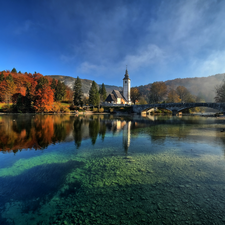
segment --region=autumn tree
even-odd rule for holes
[[[188,89],[183,86],[179,86],[176,88],[176,92],[181,100],[182,103],[190,102],[192,98],[192,97]]]
[[[7,103],[11,102],[12,98],[12,96],[15,92],[16,88],[15,84],[13,80],[6,80],[6,84],[5,93],[4,92],[5,96],[5,102],[9,102]]]
[[[83,98],[82,85],[81,80],[78,76],[77,79],[75,81],[73,91],[74,89],[74,96],[73,101],[74,105],[79,106],[83,106]]]
[[[101,101],[104,102],[106,100],[107,94],[106,89],[104,83],[102,83],[102,84],[99,88],[99,92]]]
[[[55,101],[58,101],[63,100],[64,96],[65,98],[66,91],[66,87],[64,83],[60,81],[58,81],[58,82],[55,89]]]
[[[131,100],[135,105],[135,102],[139,99],[140,95],[140,93],[138,89],[136,88],[131,88]]]
[[[219,85],[215,87],[216,91],[215,101],[218,102],[225,102],[225,78],[222,83]]]
[[[100,95],[99,97],[98,87],[95,81],[94,82],[93,80],[92,85],[89,91],[89,104],[93,105],[94,106],[99,105],[100,101]]]
[[[1,83],[4,79],[4,76],[3,71],[0,75],[0,81]]]
[[[169,103],[178,103],[182,100],[179,98],[179,96],[176,91],[172,89],[173,90],[170,90],[168,94],[167,101]]]
[[[138,104],[141,105],[147,104],[147,103],[146,99],[142,96],[140,97],[139,98]]]
[[[149,102],[152,103],[160,103],[165,97],[167,93],[167,87],[165,83],[163,82],[154,82],[151,87],[149,95]]]
[[[38,81],[38,83],[36,87],[35,98],[34,105],[35,111],[40,112],[47,112],[51,111],[53,107],[54,95],[54,94],[50,86],[49,85],[48,79],[44,77],[40,77]]]

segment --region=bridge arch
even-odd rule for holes
[[[164,103],[160,104],[156,104],[140,105],[133,105],[133,112],[140,113],[146,111],[148,111],[153,108],[159,108],[166,109],[172,111],[173,114],[177,113],[183,110],[192,108],[197,107],[206,107],[215,109],[221,112],[225,113],[225,103]]]

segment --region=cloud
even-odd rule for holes
[[[84,74],[92,73],[93,76],[98,76],[107,70],[107,68],[103,66],[99,65],[92,64],[88,62],[83,62],[78,68],[78,72],[80,72]]]
[[[192,66],[193,74],[194,72],[199,76],[205,76],[212,75],[225,72],[225,66],[224,62],[225,54],[225,50],[223,51],[215,51],[207,57],[203,59],[197,59],[193,62]]]
[[[131,54],[127,55],[123,61],[122,65],[129,65],[129,67],[130,69],[137,70],[141,68],[142,67],[150,66],[152,64],[156,63],[163,62],[166,57],[164,51],[157,46],[155,45],[150,44],[145,47],[143,46],[141,49],[140,48],[136,54]]]

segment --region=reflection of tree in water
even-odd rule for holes
[[[93,146],[94,145],[96,141],[99,131],[100,126],[100,122],[97,118],[93,118],[93,119],[89,121],[89,134],[92,141]]]
[[[73,131],[74,137],[75,145],[77,148],[77,150],[80,146],[82,141],[82,133],[81,128],[82,130],[83,119],[79,119],[79,117],[76,117],[75,121],[74,122],[74,133]]]
[[[191,127],[189,126],[182,126],[170,124],[165,124],[163,125],[155,125],[151,126],[148,130],[148,134],[151,136],[151,140],[154,141],[159,141],[157,140],[166,141],[164,140],[168,137],[172,137],[183,138],[187,136],[185,135],[188,135],[191,129]]]
[[[39,146],[43,147],[41,148],[45,148],[52,142],[52,138],[54,134],[54,125],[52,116],[48,115],[44,116],[41,116],[35,117],[34,121],[34,125],[36,133],[36,140]]]
[[[104,141],[105,136],[107,128],[106,125],[105,121],[104,120],[101,124],[100,122],[100,127],[99,134],[102,138],[102,141]]]
[[[57,142],[61,142],[61,141],[65,140],[65,139],[67,135],[65,127],[63,123],[57,124],[59,123],[55,123],[54,126],[54,134],[52,138],[52,142],[55,144]]]
[[[3,119],[1,123],[1,117],[0,120],[0,150],[7,151],[12,151],[16,153],[18,150],[27,149],[38,149],[47,147],[49,144],[57,142],[64,141],[71,129],[72,129],[69,116],[47,115],[34,115],[36,116],[30,115],[26,115],[8,116],[9,115],[4,116],[4,121]]]

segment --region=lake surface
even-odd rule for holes
[[[0,225],[61,224],[187,224],[225,224],[225,132],[221,132],[225,127],[225,119],[198,117],[143,117],[139,116],[131,117],[127,116],[97,115],[89,116],[59,115],[25,115],[0,115]]]

